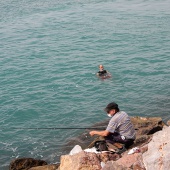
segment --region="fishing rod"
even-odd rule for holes
[[[79,127],[58,127],[60,128],[55,127],[47,128],[14,128],[16,127],[10,129],[12,129],[27,130],[61,130],[76,129],[88,129],[86,130],[90,129],[89,130],[91,129],[102,130],[106,128],[100,127],[93,127],[95,128],[91,127],[81,127],[83,128]]]

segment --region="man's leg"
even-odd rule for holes
[[[120,143],[125,145],[126,149],[127,148],[133,144],[134,142],[135,141],[131,139],[127,139],[123,136],[122,136],[118,133],[111,133],[109,136],[105,137],[105,140],[110,143],[112,144],[116,143]]]

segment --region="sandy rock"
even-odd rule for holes
[[[143,165],[142,153],[134,153],[136,154],[128,155],[124,156],[117,161],[111,161],[107,162],[105,166],[104,166],[102,170],[146,170],[144,164]]]
[[[170,127],[165,127],[163,130],[156,133],[154,135],[151,141],[148,145],[148,151],[143,154],[143,161],[145,165],[146,169],[163,170],[169,170],[170,168],[170,134]]]
[[[79,169],[84,170],[100,170],[101,168],[101,163],[99,159],[95,153],[86,152],[82,151],[82,152],[72,155],[65,155],[61,156],[60,161],[60,170],[81,170]]]
[[[119,165],[122,165],[123,167],[130,168],[132,166],[133,166],[134,163],[138,162],[138,160],[140,160],[142,153],[136,153],[128,155],[127,153],[123,155],[124,156],[115,162]]]
[[[146,145],[142,146],[139,148],[141,153],[143,153],[147,151],[148,149],[148,144],[144,144]]]
[[[134,170],[146,170],[145,166],[143,162],[142,154],[139,154],[139,156],[137,156],[137,158],[135,162],[133,163],[132,168]]]
[[[101,169],[104,170],[133,170],[131,168],[123,167],[123,166],[118,164],[114,161],[110,161],[106,163],[106,165]]]
[[[115,154],[104,152],[103,153],[97,154],[98,159],[99,157],[100,162],[108,163],[106,162],[111,161],[113,160],[114,161],[118,160],[121,156],[120,154],[116,154],[115,152]]]

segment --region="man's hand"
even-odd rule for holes
[[[91,131],[88,133],[92,136],[94,136],[96,134],[95,131]]]
[[[106,130],[102,131],[91,131],[88,133],[92,136],[96,135],[103,136],[108,136],[110,132],[109,132]]]

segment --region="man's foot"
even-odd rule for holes
[[[119,143],[115,143],[111,144],[112,143],[107,142],[108,150],[112,152],[121,154],[122,153],[126,151],[126,149],[124,145],[124,144]]]

